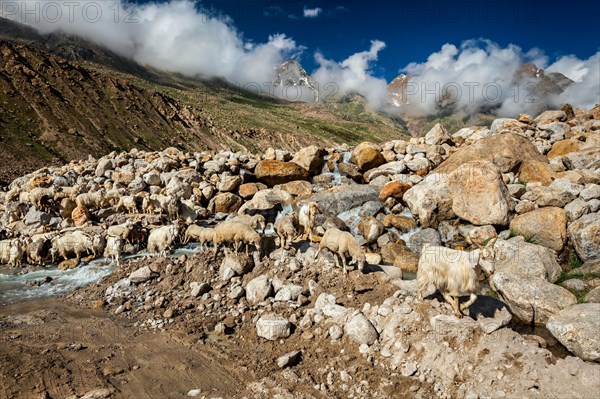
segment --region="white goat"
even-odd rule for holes
[[[149,252],[158,253],[166,257],[167,255],[167,251],[175,241],[179,235],[178,227],[175,225],[170,225],[168,226],[164,226],[153,229],[150,234],[148,240],[147,248]]]
[[[208,243],[213,241],[214,235],[214,228],[207,228],[192,224],[187,229],[184,236],[184,243],[188,243],[191,238],[192,238],[199,242],[201,248],[204,248],[204,245]]]
[[[366,262],[366,258],[364,252],[351,233],[342,231],[334,228],[331,228],[326,231],[320,242],[319,247],[314,259],[316,260],[320,252],[324,248],[326,248],[332,252],[338,254],[341,259],[344,273],[348,274],[346,259],[347,254],[351,257],[351,262],[356,262],[360,271],[363,271]]]
[[[315,219],[318,211],[318,205],[314,202],[310,202],[300,207],[298,211],[298,222],[300,226],[302,233],[301,239],[306,240],[313,241],[313,228],[315,223]]]
[[[484,254],[487,249],[468,252],[452,249],[440,246],[435,246],[427,243],[423,246],[418,266],[417,277],[417,286],[419,298],[423,299],[422,293],[431,284],[436,287],[451,306],[458,317],[462,317],[462,311],[474,303],[477,298],[478,278],[478,267],[482,267],[489,274],[493,274],[493,265],[489,262],[485,262]],[[469,294],[469,300],[459,306],[459,296]]]
[[[107,237],[107,243],[104,252],[104,257],[110,257],[112,262],[116,262],[117,266],[120,266],[120,255],[123,249],[124,243],[123,238],[112,236]]]
[[[292,214],[288,214],[281,217],[275,221],[274,225],[275,231],[279,239],[280,247],[287,249],[289,245],[293,240],[297,238],[298,232],[295,226],[294,222],[294,218]]]
[[[21,240],[17,239],[13,239],[7,240],[0,241],[0,262],[8,265],[9,266],[17,266],[21,265],[24,252],[24,244]]]

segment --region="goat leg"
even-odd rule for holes
[[[460,309],[461,311],[468,308],[470,306],[476,301],[477,297],[478,296],[474,293],[471,293],[470,295],[470,299],[466,302],[460,305]]]

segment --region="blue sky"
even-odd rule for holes
[[[377,39],[386,43],[386,48],[381,51],[372,73],[389,81],[398,74],[398,70],[411,62],[424,62],[431,53],[439,50],[444,43],[459,45],[464,40],[480,38],[490,39],[503,47],[511,43],[519,46],[525,51],[536,47],[545,51],[551,61],[564,55],[573,54],[585,60],[598,51],[600,44],[600,1],[553,2],[549,1],[505,1],[487,2],[465,1],[428,1],[404,0],[393,2],[339,1],[305,1],[295,2],[244,0],[201,1],[203,7],[228,15],[247,41],[265,42],[270,34],[284,33],[306,48],[301,57],[301,62],[309,72],[316,67],[313,53],[319,49],[327,58],[340,61],[352,54],[369,48],[371,40]],[[318,16],[304,17],[304,9],[311,10],[306,14]]]

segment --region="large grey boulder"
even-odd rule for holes
[[[583,360],[590,361],[600,362],[600,303],[587,303],[585,304],[578,304],[561,311],[550,317],[546,325],[548,329],[553,335],[557,339],[568,349]]]
[[[413,215],[417,215],[422,226],[426,228],[431,226],[435,226],[439,221],[447,219],[453,215],[452,210],[452,199],[449,192],[448,181],[448,175],[444,174],[434,174],[429,175],[419,183],[411,188],[404,194],[403,198]]]
[[[569,225],[567,232],[569,238],[573,244],[578,255],[584,261],[600,258],[600,214],[595,213],[585,215]]]
[[[512,313],[523,322],[528,323],[543,324],[547,322],[549,317],[564,309],[568,308],[577,303],[576,297],[566,289],[557,285],[550,283],[542,278],[509,273],[505,272],[496,272],[492,277],[492,283],[493,287],[499,294],[503,300],[510,308]]]
[[[530,243],[511,240],[507,241],[499,240],[493,245],[494,253],[494,264],[496,272],[504,272],[512,274],[518,274],[524,277],[532,277],[541,278],[553,284],[560,276],[562,270],[555,257],[554,253],[546,247]]]
[[[374,201],[378,200],[379,189],[368,185],[344,185],[322,191],[311,196],[308,201],[316,202],[321,213],[327,216],[336,216],[341,213],[362,205],[369,201]]]

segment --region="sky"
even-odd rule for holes
[[[408,63],[425,61],[430,54],[438,50],[446,43],[461,44],[464,40],[483,38],[491,40],[503,47],[514,44],[524,49],[541,48],[552,60],[571,53],[582,59],[587,59],[598,51],[600,46],[600,1],[559,2],[522,0],[484,1],[454,1],[406,0],[379,2],[365,1],[299,1],[220,0],[201,2],[204,7],[230,16],[238,29],[249,41],[264,42],[273,32],[284,33],[306,48],[301,57],[301,63],[309,72],[318,67],[312,54],[319,50],[329,59],[342,60],[350,55],[368,48],[371,40],[382,40],[387,46],[380,52],[373,74],[391,81]]]
[[[600,25],[596,22],[600,11],[600,1],[563,3],[504,0],[500,2],[450,1],[423,1],[369,2],[324,0],[291,2],[247,0],[162,0],[150,2],[142,0],[12,0],[0,2],[0,15],[32,26],[44,33],[62,31],[85,38],[145,65],[200,78],[221,78],[246,89],[295,101],[314,101],[314,93],[296,86],[273,86],[275,68],[287,59],[298,59],[316,83],[320,99],[332,94],[360,93],[374,109],[392,112],[388,83],[402,72],[412,75],[401,106],[402,111],[419,115],[436,114],[441,97],[470,112],[489,108],[501,116],[513,116],[521,112],[536,112],[543,107],[559,107],[567,101],[577,107],[590,108],[600,102]],[[524,62],[532,62],[549,72],[559,72],[574,81],[561,95],[549,97],[531,91],[530,81],[513,81],[518,69]]]

